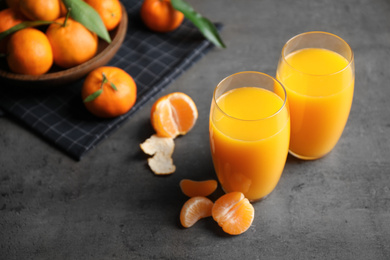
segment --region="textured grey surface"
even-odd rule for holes
[[[79,162],[74,161],[8,117],[0,118],[0,259],[323,259],[390,259],[390,106],[388,100],[390,96],[390,2],[386,0],[346,0],[324,1],[302,0],[297,1],[279,0],[249,1],[189,0],[193,7],[212,20],[224,23],[222,36],[228,46],[226,50],[214,49],[157,96],[176,91],[185,92],[193,98],[199,108],[199,120],[189,135],[177,139],[173,157],[178,170],[171,176],[155,177],[146,166],[146,156],[139,150],[139,144],[153,133],[149,120],[149,113],[154,100],[150,101],[118,130]],[[240,236],[226,236],[211,218],[202,220],[190,229],[181,229],[179,221],[180,208],[187,198],[179,190],[179,181],[184,178],[199,179],[215,178],[208,144],[208,115],[213,88],[223,78],[238,71],[255,70],[274,75],[282,45],[291,37],[299,33],[312,30],[329,31],[342,37],[353,47],[356,59],[356,77],[355,94],[350,117],[342,137],[335,149],[326,157],[316,161],[301,161],[289,156],[282,178],[273,193],[264,201],[254,204],[256,215],[252,227]],[[222,193],[219,189],[211,198],[216,199]]]

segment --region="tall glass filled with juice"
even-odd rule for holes
[[[251,201],[260,200],[272,192],[278,183],[285,165],[288,152],[290,133],[290,120],[288,108],[286,101],[286,93],[284,87],[271,76],[258,72],[241,72],[232,75],[221,81],[215,89],[211,105],[209,127],[210,146],[215,170],[220,184],[225,192],[240,191]]]
[[[355,75],[353,52],[348,44],[338,36],[324,32],[307,32],[294,37],[287,42],[283,48],[277,69],[276,78],[286,87],[291,119],[291,130],[290,153],[301,159],[317,159],[329,153],[335,146],[341,136],[349,116],[353,98]]]

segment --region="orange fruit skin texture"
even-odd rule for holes
[[[141,17],[145,25],[150,29],[154,31],[164,33],[172,31],[178,28],[181,24],[184,18],[184,14],[174,9],[170,1],[171,0],[144,0],[141,9]]]
[[[192,197],[184,203],[180,213],[180,221],[183,227],[188,228],[192,226],[199,220],[203,218],[210,217],[211,215],[212,210],[213,206],[213,202],[209,199],[205,197]]]
[[[121,3],[117,0],[85,0],[86,4],[87,3],[97,11],[101,18],[107,30],[110,31],[117,27],[121,20],[122,16]]]
[[[89,73],[83,84],[81,96],[83,100],[88,96],[100,89],[103,79],[102,72],[106,75],[107,79],[115,85],[118,90],[117,92],[111,87],[109,83],[105,83],[103,86],[103,93],[92,101],[84,103],[87,109],[96,116],[104,118],[112,118],[126,113],[132,108],[136,100],[137,90],[136,83],[130,75],[122,69],[115,67],[104,66],[96,69]]]
[[[10,38],[8,42],[7,49],[8,55],[7,60],[10,70],[16,73],[31,75],[40,75],[46,73],[51,67],[53,63],[53,55],[51,46],[45,34],[38,30],[33,28],[26,28],[14,33]]]
[[[0,32],[1,32],[5,31],[18,24],[24,21],[24,20],[20,14],[13,9],[11,8],[7,8],[0,11]]]
[[[151,109],[151,123],[158,136],[163,137],[169,137],[174,138],[180,135],[185,135],[192,129],[195,124],[198,117],[198,111],[196,106],[193,100],[187,95],[183,93],[179,92],[173,92],[158,99],[153,105]]]
[[[180,187],[182,191],[186,196],[191,197],[201,196],[205,197],[211,195],[216,189],[218,185],[216,180],[195,181],[187,179],[183,179],[180,183]]]
[[[58,0],[19,0],[19,6],[20,10],[28,19],[33,20],[38,20],[53,21],[57,19],[60,15],[60,1]]]
[[[226,233],[233,235],[238,235],[248,230],[252,223],[254,218],[254,209],[252,205],[246,197],[240,192],[232,192],[224,195],[217,200],[214,204],[212,211],[212,216],[215,221],[219,224]]]
[[[69,68],[83,63],[94,57],[98,48],[98,37],[81,24],[69,18],[67,21],[66,26],[61,26],[64,22],[65,18],[63,17],[58,19],[48,27],[46,34],[52,46],[55,64],[63,68]]]
[[[24,20],[20,14],[12,8],[6,8],[8,9],[1,10],[0,13],[0,33],[5,31],[20,23],[24,21]],[[4,39],[0,40],[0,53],[5,53],[6,51],[7,42],[10,36],[9,36]]]

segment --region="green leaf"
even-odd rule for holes
[[[213,23],[194,10],[188,3],[183,0],[171,0],[172,6],[177,10],[183,13],[185,17],[191,21],[200,31],[204,36],[206,38],[210,41],[217,46],[222,48],[226,48],[226,47],[221,38],[216,28]]]
[[[90,95],[86,97],[83,101],[85,103],[95,100],[96,98],[102,94],[103,90],[101,87],[100,89],[96,91]]]
[[[101,38],[107,42],[111,44],[111,39],[109,34],[99,14],[89,5],[85,2],[81,0],[62,0],[68,10],[70,7],[70,14],[72,18],[82,24],[88,29],[93,32],[94,32]]]
[[[0,33],[0,40],[1,40],[11,34],[22,29],[24,29],[29,27],[33,27],[54,23],[51,21],[25,21],[21,23],[16,25],[5,31]]]
[[[112,88],[116,91],[118,91],[117,86],[116,88],[115,84],[110,81],[109,81],[104,72],[103,71],[102,76],[103,78],[101,87],[104,87],[102,86],[106,83],[110,83],[109,84],[111,87]]]
[[[118,91],[118,90],[114,83],[110,82],[110,86],[116,91]]]

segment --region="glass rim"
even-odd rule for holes
[[[217,85],[214,90],[213,95],[213,101],[218,109],[222,113],[226,116],[232,119],[247,122],[256,122],[269,119],[275,116],[280,113],[286,107],[287,101],[287,93],[285,88],[281,82],[275,78],[265,73],[256,71],[242,71],[230,75],[222,79]],[[216,93],[219,88],[223,82],[234,76],[241,74],[248,74],[248,73],[252,74],[256,74],[268,77],[269,78],[280,85],[282,89],[284,94],[284,98],[283,103],[279,109],[271,115],[263,118],[255,119],[245,119],[239,118],[232,116],[227,113],[218,105],[216,97]]]
[[[282,49],[281,55],[284,62],[290,67],[294,70],[300,73],[312,76],[318,77],[335,75],[344,71],[353,64],[354,60],[354,53],[350,45],[343,39],[337,35],[328,32],[322,31],[311,31],[302,33],[299,34],[294,36],[287,41],[284,45]],[[326,74],[319,74],[307,73],[300,70],[291,65],[286,59],[285,50],[288,44],[297,38],[309,34],[325,34],[333,37],[338,39],[350,50],[351,54],[351,56],[349,60],[347,65],[341,69],[335,72]]]

